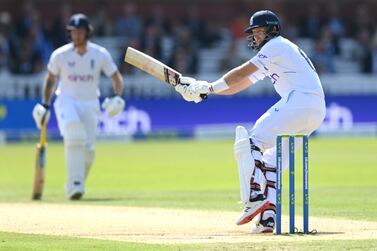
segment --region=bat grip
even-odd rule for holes
[[[40,137],[40,145],[44,146],[46,143],[46,125],[47,127],[46,122],[47,122],[46,119],[43,119],[41,128]]]

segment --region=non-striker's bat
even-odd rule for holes
[[[125,56],[124,61],[159,79],[168,84],[174,88],[179,83],[179,79],[182,75],[182,74],[173,69],[154,58],[150,56],[131,47],[128,47]],[[200,94],[202,99],[206,99],[208,95],[204,94]]]
[[[42,197],[43,189],[45,178],[45,174],[46,152],[47,148],[46,143],[46,121],[44,120],[42,124],[40,135],[40,140],[36,148],[36,155],[35,170],[33,187],[32,198],[34,200],[40,200]]]

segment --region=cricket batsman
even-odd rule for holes
[[[244,210],[236,224],[240,225],[245,224],[253,220],[252,233],[269,233],[274,232],[276,212],[276,136],[280,134],[304,134],[309,135],[320,126],[325,116],[326,110],[324,94],[319,77],[313,65],[308,57],[298,46],[282,36],[280,22],[276,14],[268,10],[263,10],[255,13],[251,16],[249,25],[245,30],[250,47],[258,52],[255,56],[243,64],[231,70],[218,80],[210,83],[187,77],[180,78],[181,84],[176,86],[176,91],[180,93],[186,101],[202,102],[201,94],[208,94],[231,95],[239,92],[252,85],[256,82],[266,77],[270,78],[276,92],[280,95],[281,99],[269,109],[258,119],[253,127],[249,130],[241,126],[236,127],[235,137],[234,152],[238,165],[241,200],[244,206]],[[244,107],[244,111],[237,111],[246,115],[251,112],[254,107]],[[283,157],[283,163],[288,163],[288,151],[282,151],[287,154]]]
[[[95,140],[100,111],[99,102],[99,91],[98,86],[101,72],[111,79],[114,92],[114,97],[106,98],[102,106],[108,115],[115,116],[124,110],[125,102],[122,97],[123,91],[123,79],[108,51],[104,48],[88,40],[93,30],[88,18],[83,14],[73,14],[66,28],[70,38],[71,42],[55,50],[51,56],[47,68],[48,72],[43,85],[43,95],[42,102],[35,105],[33,112],[33,117],[38,128],[41,128],[41,124],[44,117],[48,119],[51,102],[51,96],[57,82],[58,86],[55,93],[57,97],[54,104],[59,129],[64,140],[65,156],[67,176],[66,189],[67,197],[72,200],[80,200],[85,192],[85,182],[95,157]]]

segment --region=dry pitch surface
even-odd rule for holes
[[[276,240],[283,241],[336,240],[377,239],[377,222],[334,219],[314,217],[310,217],[310,228],[319,231],[316,235],[302,236],[298,235],[287,237],[286,235],[278,236],[270,234],[260,235],[250,234],[250,224],[239,226],[234,225],[239,214],[232,212],[188,210],[150,208],[100,206],[70,205],[35,203],[16,204],[0,203],[0,231],[63,236],[70,236],[110,240],[163,244],[174,243],[225,243],[248,242],[260,242]],[[283,226],[288,226],[288,218],[283,217]],[[296,224],[301,223],[299,216]]]

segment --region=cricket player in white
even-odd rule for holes
[[[250,19],[250,23],[245,31],[248,35],[249,46],[258,51],[257,55],[242,65],[231,70],[218,80],[211,83],[200,81],[187,77],[182,77],[176,89],[186,101],[202,102],[200,94],[211,94],[230,95],[241,91],[264,77],[269,77],[274,87],[281,99],[261,116],[250,131],[240,125],[236,129],[234,150],[239,170],[241,200],[246,208],[237,222],[238,226],[253,221],[252,233],[270,233],[274,231],[276,211],[276,135],[281,134],[305,134],[309,135],[320,126],[325,116],[326,109],[323,90],[318,76],[311,62],[303,51],[296,45],[280,35],[280,23],[278,17],[271,11],[263,10],[255,13]],[[287,166],[288,160],[288,151],[284,149],[283,165]],[[245,114],[252,112],[253,107],[245,107],[243,111],[236,111]]]
[[[108,115],[113,116],[123,111],[126,102],[121,98],[123,91],[123,79],[110,55],[106,49],[89,41],[88,39],[93,29],[87,17],[82,14],[75,14],[70,19],[67,29],[72,42],[57,49],[53,52],[47,65],[48,73],[44,83],[42,103],[35,106],[33,112],[33,116],[39,129],[43,119],[48,119],[51,98],[57,79],[59,83],[56,92],[57,97],[54,106],[60,132],[64,139],[67,174],[66,192],[69,199],[74,200],[80,199],[85,192],[85,182],[95,157],[95,151],[94,147],[100,110],[99,105],[99,92],[98,88],[101,72],[111,78],[115,96],[107,98],[102,105]]]

